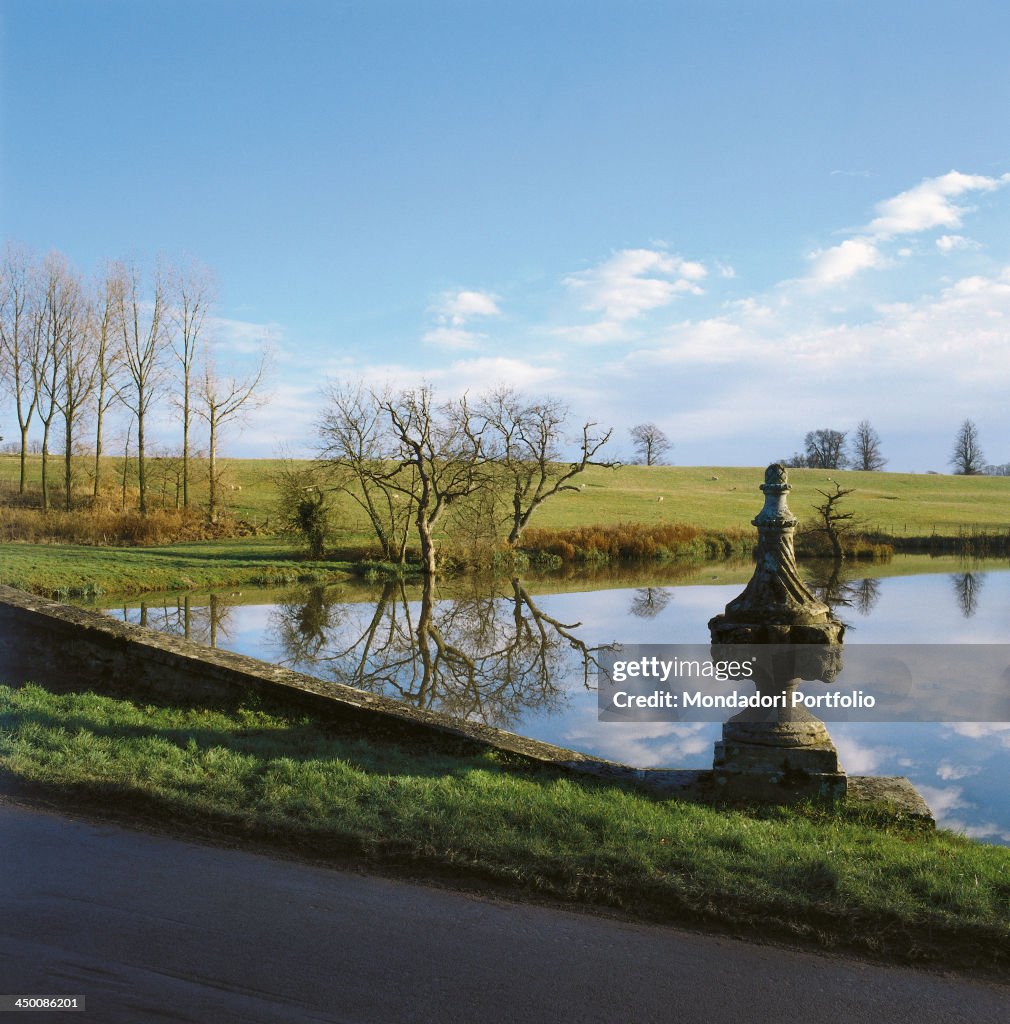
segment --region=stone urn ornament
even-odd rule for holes
[[[841,670],[844,624],[834,618],[830,608],[815,597],[799,576],[794,553],[794,534],[798,521],[788,509],[787,494],[791,488],[786,468],[777,462],[767,467],[761,490],[765,496],[764,506],[752,522],[759,530],[755,570],[744,591],[709,621],[713,659],[735,661],[750,659],[754,666],[753,678],[759,694],[782,698],[776,707],[748,708],[724,723],[722,740],[716,743],[713,776],[717,791],[727,799],[786,802],[804,799],[838,799],[845,795],[847,781],[824,723],[803,706],[792,707],[792,693],[804,682],[831,683]]]

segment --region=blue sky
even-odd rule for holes
[[[227,454],[266,455],[310,439],[320,381],[340,377],[406,386],[429,380],[445,395],[505,383],[566,398],[576,417],[614,425],[618,451],[630,453],[627,428],[652,419],[670,435],[677,464],[760,464],[795,451],[813,427],[847,429],[866,417],[878,428],[892,470],[944,470],[957,424],[971,415],[990,461],[1010,462],[1010,131],[1010,63],[1006,56],[1010,10],[1001,3],[485,2],[201,3],[5,0],[0,5],[0,216],[3,235],[43,251],[55,247],[89,273],[108,257],[192,254],[215,269],[221,288],[215,331],[236,354],[261,335],[275,346],[270,403],[224,441]]]

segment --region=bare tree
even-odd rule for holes
[[[958,431],[949,461],[954,468],[955,474],[970,475],[977,475],[981,472],[985,464],[985,456],[980,446],[977,427],[971,419],[965,419]]]
[[[829,429],[820,429],[807,433],[804,440],[806,461],[808,468],[834,469],[844,468],[847,464],[844,448],[846,436],[845,432]]]
[[[262,382],[266,367],[266,355],[262,357],[257,370],[244,377],[221,377],[217,372],[212,354],[206,350],[203,362],[203,371],[198,384],[198,396],[197,413],[208,425],[209,492],[208,515],[211,522],[216,522],[218,510],[217,489],[217,448],[222,427],[251,409],[258,399],[256,393]]]
[[[663,462],[663,456],[672,448],[672,444],[662,430],[652,422],[637,425],[630,430],[634,448],[638,457],[637,461],[648,466],[656,465]]]
[[[185,267],[175,270],[171,275],[171,316],[176,329],[174,333],[174,353],[178,362],[179,381],[182,391],[180,402],[183,432],[182,461],[182,502],[184,509],[189,507],[190,428],[193,414],[192,409],[193,375],[198,346],[214,290],[211,271],[191,260]]]
[[[434,529],[442,514],[455,502],[469,495],[489,480],[485,470],[488,460],[483,434],[487,426],[477,424],[471,414],[465,397],[457,403],[436,407],[431,387],[404,390],[395,398],[384,398],[379,406],[389,418],[393,434],[398,446],[398,458],[401,469],[412,474],[411,481],[392,479],[389,483],[414,498],[415,520],[420,545],[423,573],[433,576],[437,570],[437,548],[434,536]]]
[[[64,403],[66,383],[64,372],[69,349],[74,342],[81,342],[86,329],[86,313],[79,283],[62,256],[54,252],[46,258],[44,266],[44,298],[41,322],[41,341],[36,350],[36,360],[33,368],[38,396],[38,413],[43,426],[41,461],[42,509],[49,508],[48,464],[50,434],[55,415]]]
[[[93,324],[95,343],[95,378],[96,402],[95,457],[93,494],[96,499],[100,495],[105,416],[118,397],[120,378],[124,366],[123,333],[116,319],[124,307],[123,298],[126,288],[126,274],[121,264],[109,263],[106,268],[104,278],[97,289],[94,301]]]
[[[34,368],[37,362],[37,348],[42,338],[42,320],[41,301],[33,257],[26,249],[9,244],[5,252],[0,283],[0,365],[5,385],[14,397],[20,434],[20,474],[19,493],[24,494],[26,486],[28,432],[37,407],[38,397]]]
[[[851,464],[854,469],[866,471],[880,471],[887,462],[881,453],[881,440],[877,432],[865,418],[858,423],[851,443],[852,451]]]
[[[326,405],[317,426],[319,442],[317,457],[327,468],[336,488],[349,496],[365,513],[386,559],[402,563],[405,557],[409,524],[414,502],[412,488],[404,490],[396,479],[400,474],[397,453],[386,415],[381,408],[383,398],[359,385],[332,385],[325,390]]]
[[[64,462],[65,508],[70,511],[72,504],[74,433],[81,417],[91,400],[96,382],[98,341],[94,311],[87,305],[79,280],[72,281],[72,293],[68,298],[68,310],[65,325],[65,342],[62,347],[60,372],[61,378],[55,402],[64,419]]]
[[[147,513],[147,496],[145,468],[145,420],[161,381],[165,345],[167,340],[166,309],[166,287],[159,268],[154,271],[151,293],[145,298],[141,293],[142,284],[139,270],[134,266],[126,270],[125,286],[120,294],[117,321],[122,333],[124,365],[128,381],[118,392],[124,403],[133,413],[137,423],[137,457],[140,512]]]
[[[845,558],[841,542],[841,535],[852,527],[851,521],[856,513],[850,512],[840,512],[839,506],[843,499],[853,492],[853,488],[843,488],[835,481],[833,492],[819,491],[826,501],[814,507],[818,515],[819,525],[818,529],[828,537],[835,561],[840,562]]]
[[[494,464],[504,475],[509,496],[510,516],[509,545],[516,545],[535,512],[546,500],[563,491],[579,489],[570,481],[589,466],[615,467],[617,463],[597,459],[597,455],[610,439],[613,430],[598,431],[596,422],[583,423],[576,459],[568,463],[560,459],[568,408],[555,398],[528,401],[511,389],[500,389],[483,398],[478,407],[479,414],[492,431],[485,451],[492,455]]]

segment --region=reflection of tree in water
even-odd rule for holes
[[[871,578],[857,579],[855,571],[847,562],[825,562],[806,563],[809,586],[816,596],[834,611],[840,608],[855,608],[860,615],[869,616],[880,597],[880,580]]]
[[[852,584],[852,602],[861,615],[868,616],[879,601],[880,593],[880,579],[865,578]]]
[[[387,581],[372,603],[346,603],[342,594],[318,588],[280,606],[272,623],[287,664],[355,687],[396,697],[419,707],[433,709],[498,726],[509,726],[527,709],[553,710],[562,699],[565,681],[574,665],[580,670],[584,684],[588,686],[599,648],[590,648],[573,632],[579,624],[563,623],[540,608],[518,578],[493,592],[477,589],[448,601],[435,598],[435,579],[426,578],[418,600],[411,601],[402,581]]]
[[[631,613],[640,618],[652,619],[658,616],[667,606],[672,598],[670,591],[664,588],[652,587],[647,587],[637,590],[630,606]]]
[[[162,633],[179,636],[216,648],[220,640],[230,640],[229,619],[233,605],[227,601],[227,595],[209,594],[206,605],[193,607],[191,595],[179,595],[173,598],[163,598],[157,602],[141,601],[135,620],[131,615],[129,606],[123,605],[123,621],[133,621]]]
[[[961,613],[965,618],[969,618],[976,614],[979,595],[985,583],[986,577],[985,573],[964,572],[951,574],[950,578]]]

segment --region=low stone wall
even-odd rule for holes
[[[205,697],[234,697],[253,693],[284,701],[332,719],[419,738],[436,736],[509,752],[537,762],[607,780],[634,783],[661,794],[705,801],[719,798],[711,771],[637,768],[597,758],[484,725],[467,722],[333,682],[329,682],[239,654],[218,649],[115,620],[101,613],[62,604],[0,585],[0,682],[36,681],[51,686],[70,679],[72,689],[96,689],[107,693],[136,696],[138,691],[156,697],[196,702]],[[849,778],[849,799],[891,803],[901,815],[932,822],[930,811],[906,778]]]
[[[71,680],[74,689],[95,688],[112,694],[146,692],[154,697],[194,701],[209,697],[232,697],[255,693],[282,700],[331,718],[414,735],[440,735],[518,754],[541,762],[636,781],[646,773],[501,730],[411,706],[403,702],[333,682],[329,682],[262,661],[118,621],[101,613],[62,604],[0,585],[0,681],[10,682]]]

